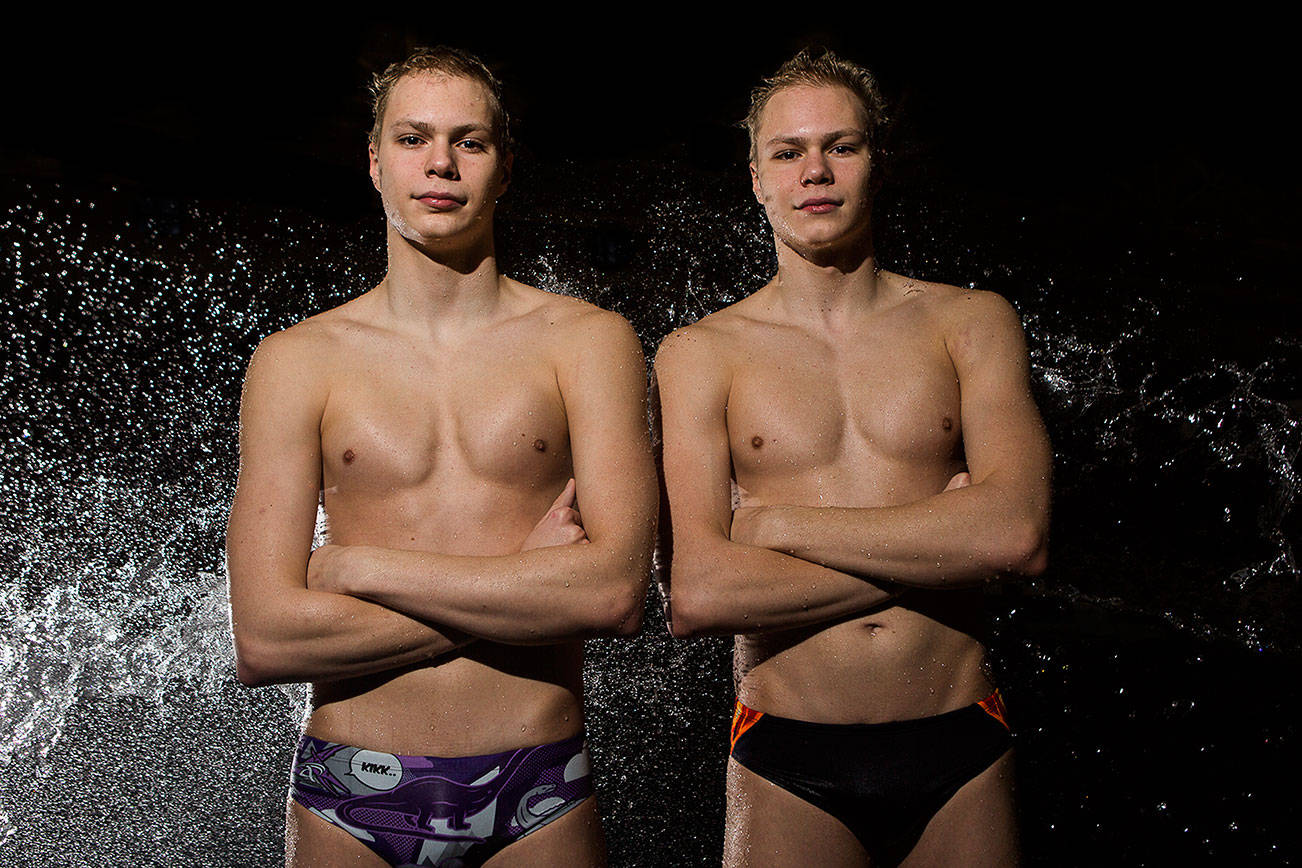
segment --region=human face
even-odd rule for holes
[[[380,195],[392,231],[423,247],[450,241],[469,241],[491,238],[491,222],[496,200],[506,190],[511,159],[498,145],[487,90],[475,80],[422,71],[405,77],[395,84],[385,109],[380,136],[370,148],[370,175]]]
[[[757,130],[755,159],[750,165],[754,195],[764,207],[778,241],[803,255],[867,242],[871,212],[871,159],[865,111],[857,97],[843,86],[800,86],[786,88],[774,94],[763,110]]]

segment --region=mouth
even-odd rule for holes
[[[799,204],[796,209],[808,213],[823,214],[831,211],[842,204],[839,200],[828,198],[811,198]]]
[[[436,211],[447,211],[466,205],[466,197],[446,191],[428,191],[413,197],[423,204]]]

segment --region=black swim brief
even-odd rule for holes
[[[738,700],[732,723],[732,758],[746,768],[835,817],[855,834],[877,865],[896,865],[913,849],[930,819],[963,785],[985,770],[1010,748],[1011,740],[1003,703],[997,691],[980,702],[933,717],[876,724],[827,724],[785,718],[749,709]]]

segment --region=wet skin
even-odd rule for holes
[[[469,80],[420,73],[401,80],[392,93],[380,142],[372,149],[372,175],[388,216],[389,273],[381,284],[361,297],[264,340],[249,368],[241,414],[241,472],[228,535],[233,614],[241,679],[250,684],[312,681],[310,735],[396,754],[443,756],[479,755],[564,739],[582,730],[581,644],[583,637],[637,630],[655,524],[655,484],[645,423],[645,369],[638,341],[622,318],[577,300],[540,291],[497,274],[492,245],[492,211],[506,184],[509,160],[496,151],[485,89]],[[589,803],[493,857],[494,866],[528,857],[535,864],[597,864],[604,850],[593,806]],[[375,856],[350,836],[294,807],[289,814],[295,864],[364,864]],[[311,553],[314,520],[322,490],[331,544]]]
[[[752,183],[774,230],[780,268],[774,281],[751,296],[669,336],[659,350],[656,365],[673,553],[670,573],[671,621],[675,634],[736,633],[737,695],[751,708],[785,717],[832,723],[871,723],[931,716],[978,701],[994,688],[983,670],[979,586],[997,574],[1043,569],[1050,451],[1029,391],[1025,345],[1016,315],[1002,298],[878,271],[870,253],[871,162],[859,101],[842,88],[792,87],[775,94],[762,116]],[[729,864],[790,864],[782,854],[818,852],[835,864],[863,864],[867,854],[838,821],[732,763],[729,773]],[[1007,763],[962,790],[933,821],[934,828],[963,828],[968,809],[993,811],[982,822],[1011,817]],[[1003,822],[988,864],[1006,864],[1015,845],[1011,821]],[[922,854],[957,850],[924,835],[915,864],[930,864]],[[732,479],[742,492],[738,510],[730,509]],[[783,814],[803,811],[811,816],[794,826]]]

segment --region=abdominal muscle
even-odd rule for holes
[[[582,730],[581,682],[582,648],[580,643],[524,648],[477,641],[432,663],[354,679],[314,684],[306,732],[321,739],[402,754],[452,757],[491,754],[520,747],[560,741]]]
[[[873,723],[926,717],[955,709],[987,697],[993,688],[985,672],[983,646],[973,636],[935,620],[905,594],[898,604],[851,620],[801,630],[736,637],[737,697],[748,707],[783,717],[829,723]],[[969,605],[981,605],[970,591],[939,592],[968,599]]]
[[[314,683],[306,733],[322,739],[400,754],[450,757],[488,754],[570,738],[582,730],[581,678],[582,644],[570,643],[541,646],[510,646],[478,639],[430,662],[349,679]],[[565,484],[565,479],[532,491],[506,491],[480,480],[461,493],[440,485],[436,498],[410,488],[378,498],[347,495],[336,490],[327,499],[332,543],[364,544],[458,555],[501,555],[515,552]]]
[[[953,710],[986,697],[994,690],[985,667],[985,649],[979,638],[985,629],[981,590],[973,588],[934,591],[909,589],[887,606],[860,616],[795,630],[736,636],[735,663],[738,699],[753,709],[796,719],[833,723],[874,723],[924,717]],[[963,468],[960,460],[906,462],[875,454],[779,477],[748,473],[741,485],[751,488],[750,505],[783,504],[872,508],[911,502],[942,490],[951,475]]]

